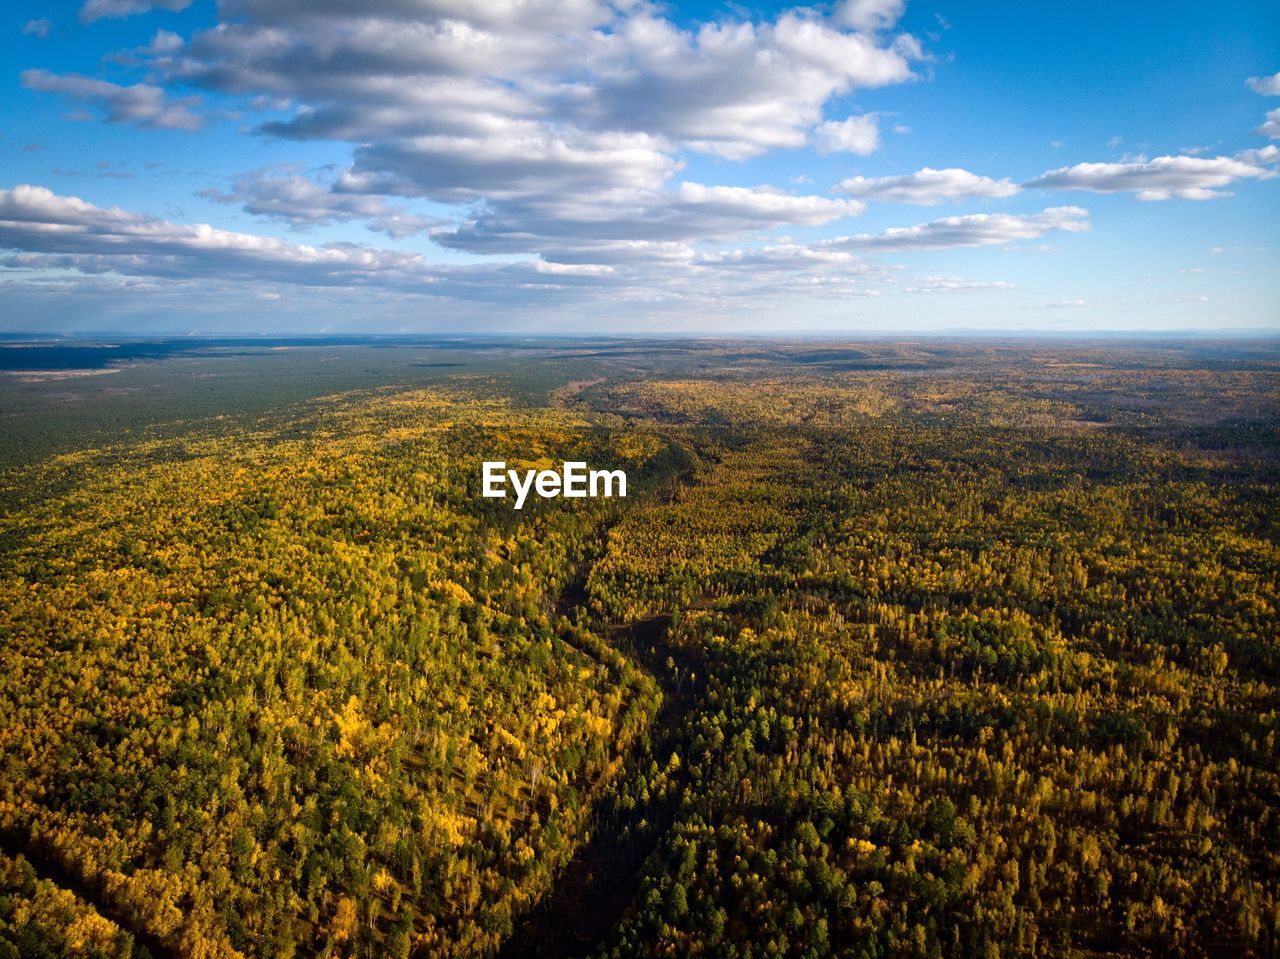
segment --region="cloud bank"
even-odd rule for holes
[[[886,202],[928,205],[977,198],[1004,198],[1018,193],[1020,187],[1008,179],[997,180],[957,168],[935,169],[926,167],[912,174],[872,178],[858,176],[844,180],[837,186],[840,191],[856,197]]]
[[[1231,195],[1225,188],[1242,179],[1263,179],[1275,176],[1275,172],[1255,161],[1255,152],[1233,158],[1222,156],[1211,158],[1187,156],[1165,156],[1132,162],[1110,163],[1082,163],[1048,172],[1026,183],[1025,187],[1105,193],[1133,192],[1139,200],[1156,201],[1173,198],[1203,200]]]
[[[1000,245],[1037,238],[1050,231],[1082,232],[1090,229],[1087,210],[1075,206],[1052,207],[1033,215],[991,214],[976,214],[948,217],[911,227],[889,229],[879,234],[841,237],[824,242],[822,246],[829,249],[902,252],[952,249]]]

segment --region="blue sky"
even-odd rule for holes
[[[842,0],[824,5],[652,4],[630,0],[370,0],[358,5],[328,0],[83,0],[8,4],[0,19],[0,332],[833,332],[950,330],[1276,330],[1280,325],[1280,7],[1273,3],[952,3],[929,0]]]

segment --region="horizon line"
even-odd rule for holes
[[[1002,330],[958,327],[910,331],[874,330],[773,330],[730,332],[710,330],[631,332],[519,332],[515,331],[327,332],[265,331],[261,332],[83,331],[60,332],[0,331],[0,345],[17,343],[90,342],[106,339],[133,341],[166,340],[368,340],[777,340],[797,339],[856,340],[964,339],[1115,340],[1267,340],[1280,338],[1280,326],[1272,327],[1241,327],[1221,329],[1040,330],[1024,328]]]

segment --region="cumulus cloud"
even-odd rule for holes
[[[46,18],[28,20],[23,29],[23,34],[35,37],[39,39],[45,39],[49,36],[51,29],[51,22]]]
[[[1261,148],[1242,151],[1236,155],[1236,159],[1247,164],[1258,166],[1265,166],[1280,163],[1280,146],[1270,144]]]
[[[482,317],[481,304],[501,304],[505,310],[555,310],[556,316],[596,316],[602,302],[618,310],[675,304],[692,311],[770,307],[796,296],[819,300],[878,296],[877,279],[906,294],[1010,289],[1008,281],[929,276],[915,278],[860,256],[860,252],[984,245],[1031,237],[1050,229],[1084,229],[1084,210],[1058,207],[1030,217],[976,216],[951,218],[904,230],[805,245],[786,239],[758,246],[702,249],[669,240],[599,240],[557,256],[459,266],[432,263],[420,254],[347,243],[308,245],[255,234],[178,223],[118,208],[105,208],[37,186],[0,190],[0,267],[8,271],[7,290],[51,289],[110,300],[113,289],[206,302],[212,289],[224,302],[251,305],[262,298],[302,305],[323,294],[326,303],[378,304],[379,318],[412,308],[406,304],[427,297],[450,317]],[[688,206],[714,217],[775,219],[805,215],[819,222],[831,213],[816,198],[792,197],[767,189],[688,186],[668,194],[670,207]],[[571,246],[584,242],[572,234],[564,238]],[[309,188],[302,199],[315,200]]]
[[[991,246],[1037,238],[1052,230],[1079,232],[1089,230],[1088,210],[1073,206],[1047,208],[1040,213],[1031,215],[993,214],[975,214],[943,218],[912,227],[888,229],[879,234],[842,237],[822,242],[820,246],[828,249],[897,252]]]
[[[54,74],[42,68],[22,71],[21,82],[30,90],[59,93],[79,101],[101,105],[109,122],[127,122],[142,127],[193,130],[203,126],[203,119],[189,108],[199,104],[199,97],[187,97],[170,101],[161,87],[143,83],[123,86],[77,74]]]
[[[445,266],[413,253],[351,243],[307,244],[108,209],[32,186],[0,192],[0,245],[8,268],[109,281],[242,283],[247,297],[279,296],[274,284],[507,303],[534,297],[713,304],[727,297],[760,304],[773,295],[871,296],[864,279],[884,272],[860,253],[1000,244],[1088,226],[1086,211],[1066,206],[1023,217],[975,215],[807,245],[778,235],[786,227],[817,228],[863,214],[865,196],[919,203],[1011,195],[1017,185],[956,170],[923,170],[905,177],[847,180],[845,196],[817,196],[768,186],[726,186],[680,179],[689,151],[738,162],[773,149],[804,147],[866,156],[880,145],[876,114],[827,118],[836,97],[910,80],[923,52],[916,39],[896,31],[903,0],[846,0],[831,7],[806,7],[763,18],[725,18],[686,29],[653,4],[592,0],[369,0],[357,8],[339,0],[219,0],[219,24],[185,39],[164,31],[125,64],[146,66],[149,81],[128,87],[73,74],[27,71],[24,84],[102,106],[111,121],[188,129],[200,124],[195,97],[174,98],[159,84],[243,96],[247,109],[269,111],[256,128],[269,138],[347,142],[352,159],[328,181],[282,167],[246,173],[204,195],[301,230],[337,223],[359,223],[396,239],[425,231],[442,247],[493,257],[484,263]],[[94,18],[185,6],[184,0],[87,0]],[[452,224],[415,214],[411,197],[459,206]],[[920,292],[979,288],[980,282],[926,276],[909,287]]]
[[[157,31],[149,45],[142,50],[143,53],[153,55],[166,55],[175,53],[183,47],[185,42],[180,35],[163,29]]]
[[[911,79],[912,53],[812,16],[786,12],[773,23],[714,23],[691,33],[647,13],[629,16],[609,34],[596,34],[586,49],[590,74],[562,104],[574,121],[592,126],[643,130],[669,138],[691,149],[740,160],[776,147],[803,147],[807,131],[819,122],[823,105],[834,96],[859,88],[878,87]]]
[[[565,132],[556,134],[536,124],[506,123],[501,136],[432,135],[363,145],[356,149],[352,166],[339,181],[341,191],[429,197],[446,202],[466,202],[479,199],[501,200],[537,194],[568,195],[604,194],[612,190],[658,188],[678,167],[677,162],[659,148],[662,144],[646,134]]]
[[[420,254],[347,243],[299,244],[261,235],[221,230],[206,224],[184,225],[118,208],[101,208],[76,197],[59,195],[43,187],[24,185],[0,192],[0,252],[0,267],[30,275],[26,283],[75,285],[69,288],[106,290],[129,279],[166,282],[174,289],[194,284],[200,292],[216,286],[242,298],[269,295],[273,286],[358,291],[366,304],[369,296],[425,296],[454,301],[510,302],[516,290],[522,300],[580,298],[596,290],[626,282],[610,268],[589,265],[579,268],[529,261],[445,267],[427,262]]]
[[[915,173],[898,176],[870,178],[858,176],[843,181],[837,186],[841,191],[857,197],[887,202],[929,205],[971,198],[1004,198],[1019,192],[1020,187],[1008,179],[997,180],[958,168],[936,169],[925,167]]]
[[[801,295],[807,298],[836,298],[879,296],[879,291],[868,287],[866,283],[882,277],[885,267],[864,260],[850,252],[817,248],[787,241],[760,247],[699,252],[688,264],[689,281],[700,293],[745,300],[757,305],[771,302],[771,298],[789,295]]]
[[[858,155],[869,155],[880,146],[877,118],[873,113],[858,117],[850,117],[842,121],[827,121],[815,129],[815,139],[818,150],[823,153],[846,152]]]
[[[857,29],[871,31],[891,28],[898,22],[905,10],[906,0],[844,0],[838,6],[835,13],[836,19]]]
[[[1140,200],[1156,201],[1174,198],[1202,200],[1230,195],[1224,188],[1241,179],[1266,179],[1276,174],[1246,157],[1258,155],[1254,153],[1230,157],[1163,156],[1148,160],[1141,158],[1128,162],[1106,163],[1082,163],[1048,172],[1028,182],[1023,186],[1060,190],[1076,190],[1100,193],[1134,192]]]
[[[811,249],[784,244],[759,250],[718,254],[696,253],[690,246],[664,241],[611,241],[589,251],[589,255],[451,266],[430,263],[419,254],[347,243],[301,244],[254,234],[221,230],[205,224],[186,225],[118,208],[106,208],[35,185],[0,191],[0,252],[0,266],[26,277],[7,283],[63,284],[76,277],[74,289],[107,292],[111,285],[135,281],[233,290],[240,297],[278,296],[277,286],[357,291],[363,296],[428,296],[444,301],[501,303],[509,305],[598,303],[603,294],[613,303],[669,301],[713,305],[727,298],[756,298],[796,290],[822,296],[865,295],[852,281],[874,269],[846,251]],[[777,217],[785,202],[749,191],[738,194],[709,187],[687,192],[688,205],[719,208],[715,215]]]
[[[10,190],[0,190],[0,248],[22,251],[17,259],[10,257],[7,265],[61,267],[92,273],[112,271],[128,275],[185,278],[207,276],[226,278],[231,276],[317,285],[359,284],[375,277],[422,272],[420,255],[345,244],[299,245],[269,237],[221,230],[206,224],[182,225],[118,208],[100,208],[77,197],[60,195],[40,186],[20,185]]]
[[[498,31],[575,31],[603,25],[613,17],[611,5],[603,0],[487,0],[484,4],[470,0],[363,0],[359,13],[393,21],[417,21],[433,18],[470,24],[476,27]],[[250,19],[266,23],[289,24],[301,17],[326,18],[342,21],[351,20],[353,4],[348,0],[221,0],[220,7],[226,19]]]
[[[1272,139],[1280,139],[1280,109],[1276,109],[1268,112],[1265,120],[1261,126],[1257,128],[1257,132]]]
[[[224,22],[195,36],[181,56],[156,57],[154,67],[170,77],[221,91],[290,97],[300,105],[294,115],[267,128],[273,135],[336,138],[382,145],[393,139],[443,135],[499,138],[512,120],[543,125],[540,136],[580,140],[591,134],[633,134],[685,148],[740,160],[777,147],[802,147],[828,99],[854,90],[908,81],[920,46],[900,37],[890,44],[809,10],[786,12],[771,21],[715,21],[692,30],[679,27],[648,4],[607,5],[589,2],[476,4],[375,0],[355,10],[341,4],[240,0],[223,6]]]
[[[810,272],[834,269],[843,274],[860,274],[879,272],[881,268],[872,265],[848,251],[821,249],[793,243],[785,243],[758,248],[703,252],[694,260],[698,265],[728,270],[767,271],[797,271]]]
[[[788,225],[817,226],[862,213],[863,205],[855,201],[788,193],[769,187],[727,187],[685,182],[670,191],[622,192],[612,199],[567,197],[495,205],[450,231],[435,231],[432,235],[436,242],[449,248],[491,254],[538,253],[548,260],[587,261],[599,254],[613,258],[629,254],[641,260],[650,260],[656,251],[684,250],[693,241],[729,238]]]
[[[230,190],[204,190],[202,195],[217,202],[240,204],[245,211],[253,215],[285,221],[295,228],[327,225],[334,222],[364,221],[369,229],[397,239],[420,233],[443,224],[440,219],[414,215],[403,207],[390,204],[375,196],[337,193],[313,180],[296,174],[259,170],[238,178]]]
[[[805,7],[762,18],[727,17],[686,29],[653,4],[596,0],[504,0],[480,4],[456,0],[368,0],[356,7],[338,0],[221,0],[218,24],[179,43],[169,36],[133,54],[167,83],[237,95],[274,113],[257,127],[267,137],[350,143],[352,160],[330,187],[298,181],[243,184],[222,195],[258,215],[273,216],[296,226],[355,218],[402,229],[375,211],[391,197],[418,197],[469,208],[461,227],[431,232],[439,244],[475,252],[538,254],[560,262],[587,262],[588,255],[647,258],[703,238],[720,239],[791,224],[814,225],[861,213],[862,204],[850,198],[797,197],[764,187],[746,189],[672,183],[692,150],[738,162],[776,148],[800,148],[813,141],[824,149],[868,153],[879,141],[874,115],[822,122],[829,101],[854,91],[909,81],[923,50],[910,35],[880,36],[900,16],[902,3],[848,3],[833,11]]]
[[[1247,86],[1256,93],[1263,95],[1280,95],[1280,71],[1270,76],[1256,77],[1249,78],[1246,82]]]
[[[856,202],[808,195],[794,195],[766,186],[750,188],[723,186],[705,186],[697,183],[683,182],[676,192],[673,206],[692,211],[709,218],[732,221],[735,229],[747,228],[760,229],[786,224],[821,225],[843,217],[855,216],[864,211],[862,205]]]
[[[179,12],[190,6],[193,0],[86,0],[80,11],[80,19],[87,24],[102,19],[117,19],[151,11],[155,9]]]

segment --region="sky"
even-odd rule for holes
[[[1279,331],[1280,317],[1280,3],[843,0],[818,5],[547,0],[10,0],[0,19],[0,333],[163,334],[546,333],[550,334]]]

